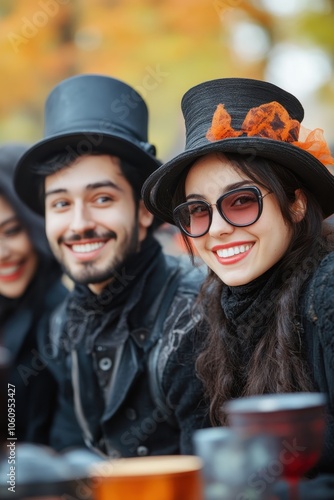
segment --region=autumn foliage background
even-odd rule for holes
[[[323,127],[327,141],[334,145],[334,93],[333,72],[334,40],[334,1],[326,0],[271,1],[272,6],[280,4],[281,12],[275,12],[266,0],[141,0],[0,0],[0,141],[17,140],[32,142],[42,137],[44,102],[51,89],[64,78],[81,73],[102,73],[122,79],[136,88],[147,101],[150,111],[150,140],[157,145],[158,154],[164,161],[183,148],[183,123],[180,111],[180,100],[185,90],[202,81],[222,77],[236,76],[265,79],[284,86],[298,96],[304,105],[306,114],[305,125],[310,128]],[[285,49],[286,62],[277,56]],[[297,65],[292,60],[293,49],[297,55]],[[317,81],[310,87],[311,80],[316,77]]]

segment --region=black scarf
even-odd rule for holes
[[[77,284],[72,293],[67,308],[67,320],[65,328],[64,346],[67,351],[76,348],[84,342],[85,349],[87,353],[92,351],[96,338],[102,336],[111,347],[124,342],[129,334],[128,314],[135,306],[142,296],[147,278],[156,264],[157,258],[161,252],[161,245],[150,235],[143,241],[140,251],[126,259],[114,272],[114,278],[103,290],[99,295],[94,294],[86,285]]]
[[[251,282],[244,285],[232,287],[224,286],[221,295],[221,306],[228,321],[228,331],[238,345],[241,363],[247,364],[255,346],[266,331],[266,327],[271,316],[275,305],[275,301],[282,285],[282,276],[280,263],[278,263],[262,275]]]

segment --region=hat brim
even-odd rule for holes
[[[235,153],[242,155],[246,161],[252,162],[258,157],[272,160],[293,172],[295,175],[308,190],[313,193],[321,207],[325,218],[334,213],[334,177],[322,163],[309,153],[289,143],[256,137],[241,137],[226,139],[210,143],[203,146],[186,151],[164,164],[154,172],[150,176],[144,183],[142,192],[145,205],[152,213],[166,222],[174,224],[172,205],[172,199],[181,176],[185,169],[195,162],[199,158],[212,152]]]
[[[40,189],[42,178],[38,173],[38,165],[55,155],[61,153],[77,156],[99,151],[114,155],[132,164],[139,167],[138,173],[142,176],[144,180],[162,164],[156,157],[145,151],[138,145],[119,135],[104,134],[99,130],[88,130],[57,135],[41,140],[30,148],[20,159],[17,165],[14,178],[14,184],[16,191],[21,199],[33,210],[37,213],[44,215],[44,207],[40,195]]]

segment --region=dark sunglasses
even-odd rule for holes
[[[263,198],[272,192],[269,192],[263,195],[258,187],[253,186],[234,189],[219,197],[216,203],[212,205],[203,200],[189,201],[181,204],[174,209],[173,214],[175,222],[182,232],[188,236],[194,238],[200,237],[204,235],[209,231],[212,221],[212,206],[216,206],[219,214],[228,223],[236,227],[246,227],[256,222],[261,215],[263,207]]]

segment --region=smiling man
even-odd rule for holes
[[[146,104],[134,89],[121,81],[109,77],[96,75],[80,75],[61,82],[47,98],[45,116],[45,137],[27,151],[18,164],[15,181],[17,191],[28,206],[45,215],[47,237],[54,254],[76,286],[55,314],[49,332],[40,349],[60,388],[49,444],[57,450],[85,444],[92,449],[113,457],[192,453],[192,432],[197,428],[209,425],[202,393],[202,385],[196,375],[194,364],[196,345],[199,340],[196,331],[197,319],[192,307],[203,277],[201,271],[194,269],[182,259],[164,255],[158,242],[152,235],[160,222],[146,209],[141,198],[141,188],[144,181],[160,164],[155,155],[155,148],[147,140],[148,116]]]
[[[137,209],[131,186],[122,173],[119,158],[108,155],[88,156],[80,157],[74,161],[70,169],[66,169],[48,176],[45,181],[46,228],[49,241],[54,254],[63,265],[68,275],[75,281],[89,286],[95,294],[99,294],[113,276],[114,271],[125,259],[138,251],[140,242],[145,238],[147,229],[152,224],[153,218],[141,203]]]

